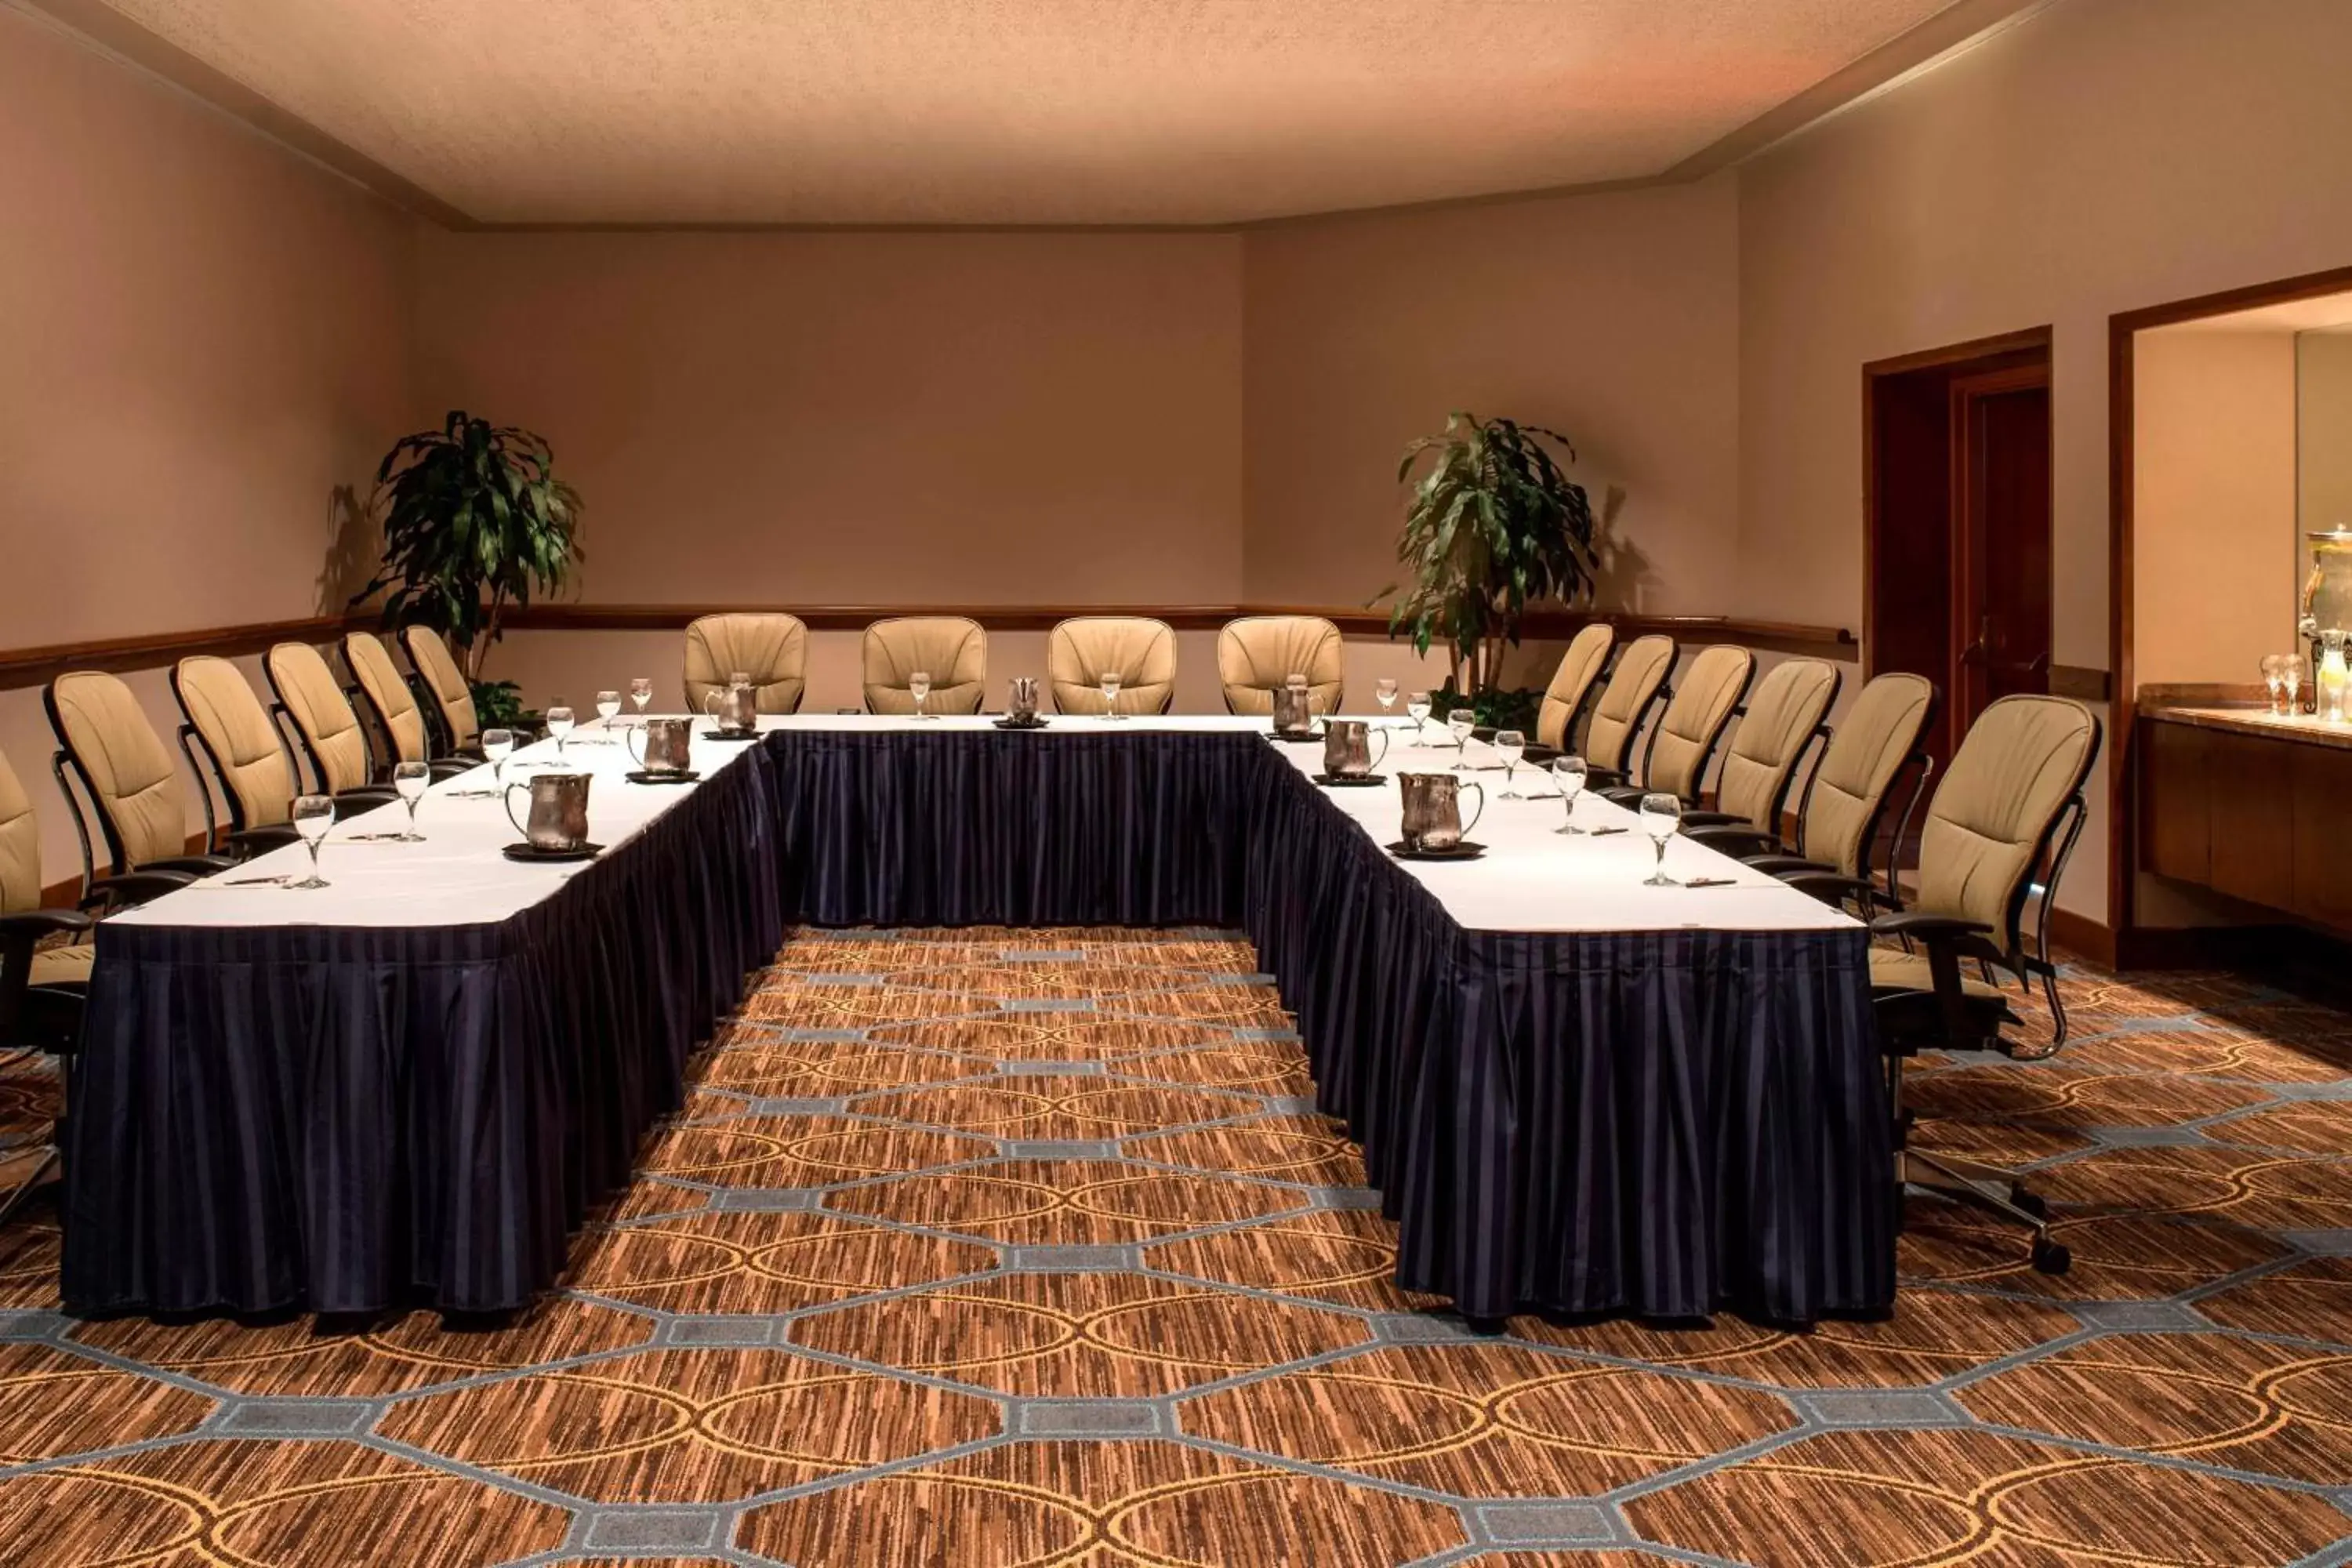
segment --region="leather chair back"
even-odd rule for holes
[[[1798,763],[1836,697],[1843,678],[1835,666],[1821,660],[1795,658],[1775,667],[1757,683],[1732,737],[1717,780],[1717,809],[1740,817],[1756,831],[1777,836],[1782,809]]]
[[[2014,949],[2030,879],[2067,804],[2082,788],[2100,743],[2100,722],[2078,703],[2051,696],[2015,695],[1998,700],[1986,709],[1964,739],[1929,803],[1922,828],[1915,908],[1925,912],[1985,922],[1993,928],[1997,943]]]
[[[438,630],[425,626],[411,625],[401,631],[401,639],[412,667],[425,685],[438,711],[450,752],[472,751],[478,745],[480,726],[469,680]]]
[[[1099,686],[1105,673],[1117,673],[1121,680],[1116,705],[1121,714],[1160,714],[1168,711],[1173,701],[1176,650],[1173,630],[1161,621],[1146,617],[1095,616],[1064,619],[1052,629],[1047,643],[1047,675],[1056,712],[1102,715],[1108,709]]]
[[[51,726],[87,785],[110,856],[118,870],[188,854],[185,799],[174,760],[130,689],[114,675],[87,671],[64,674],[50,683],[46,697]]]
[[[425,718],[389,650],[373,632],[358,631],[347,634],[341,644],[346,663],[392,749],[393,761],[423,763],[431,757],[430,738]]]
[[[1615,643],[1615,628],[1606,622],[1595,622],[1581,628],[1570,642],[1542,698],[1535,738],[1536,743],[1564,751],[1571,747],[1575,722]]]
[[[867,710],[879,714],[911,714],[916,710],[906,682],[913,671],[927,671],[932,679],[925,711],[936,713],[971,714],[981,710],[986,677],[986,636],[978,623],[961,616],[893,617],[872,624],[865,633],[862,651],[864,689]]]
[[[1650,743],[1643,778],[1644,788],[1672,794],[1688,802],[1697,799],[1709,761],[1744,697],[1754,674],[1755,658],[1749,650],[1728,644],[1704,647],[1692,660]]]
[[[0,914],[23,912],[40,907],[42,887],[38,828],[29,796],[5,754],[0,754]]]
[[[747,672],[757,687],[756,707],[761,714],[787,715],[800,710],[805,693],[806,629],[800,618],[782,613],[731,613],[700,616],[687,628],[684,648],[683,684],[688,713],[699,716],[710,693],[723,689],[731,673]]]
[[[1598,701],[1584,741],[1586,760],[1594,767],[1621,773],[1627,770],[1628,752],[1649,708],[1674,667],[1679,649],[1673,638],[1654,633],[1638,638],[1622,649]]]
[[[173,670],[172,684],[177,703],[211,761],[230,809],[232,826],[241,830],[289,823],[295,783],[291,761],[266,708],[236,667],[226,659],[207,656],[184,658]]]
[[[1218,644],[1219,675],[1230,713],[1271,717],[1273,691],[1283,687],[1290,674],[1304,674],[1308,681],[1312,711],[1325,715],[1339,713],[1344,696],[1343,644],[1336,626],[1319,616],[1246,616],[1229,623],[1221,630]]]
[[[1863,688],[1827,745],[1811,784],[1798,845],[1800,854],[1849,877],[1863,877],[1887,794],[1906,761],[1913,755],[1933,711],[1937,694],[1932,681],[1915,674],[1893,672],[1875,677]]]
[[[264,658],[264,668],[277,702],[285,709],[310,756],[320,791],[332,795],[371,784],[371,753],[362,726],[324,658],[310,644],[289,642],[274,646]]]

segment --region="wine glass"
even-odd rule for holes
[[[403,761],[396,763],[393,771],[393,781],[395,791],[408,810],[406,829],[394,838],[394,842],[413,843],[425,841],[424,836],[417,832],[415,823],[417,808],[430,783],[430,769],[426,763],[420,761]]]
[[[1506,773],[1505,789],[1498,795],[1497,799],[1525,799],[1513,786],[1516,767],[1525,755],[1526,741],[1524,733],[1516,730],[1501,730],[1495,735],[1494,744],[1503,762]]]
[[[549,707],[544,716],[547,731],[555,742],[559,760],[564,755],[566,738],[575,728],[575,716],[571,707],[561,705]]]
[[[1581,756],[1570,754],[1555,758],[1551,770],[1564,800],[1567,820],[1563,826],[1554,830],[1558,835],[1580,836],[1586,831],[1575,826],[1572,821],[1576,804],[1587,782],[1587,763]]]
[[[1433,710],[1432,695],[1425,691],[1408,692],[1406,701],[1407,712],[1412,723],[1414,744],[1419,744],[1425,731],[1425,726]]]
[[[2299,710],[2299,694],[2304,674],[2305,661],[2301,655],[2290,654],[2283,657],[2281,670],[2281,678],[2285,695],[2288,713],[2292,714]]]
[[[1394,678],[1382,678],[1376,681],[1376,698],[1383,717],[1384,724],[1391,716],[1399,692],[1399,683]]]
[[[616,690],[602,690],[597,693],[595,705],[599,719],[599,729],[609,731],[621,708],[620,693]]]
[[[931,687],[931,675],[927,671],[914,671],[908,677],[908,689],[915,707],[914,718],[919,721],[926,719],[925,704]]]
[[[1656,857],[1654,873],[1643,882],[1644,886],[1667,887],[1681,885],[1664,872],[1664,859],[1667,845],[1679,829],[1683,805],[1678,797],[1667,793],[1654,792],[1643,795],[1637,817],[1642,828],[1653,840]]]
[[[630,700],[635,709],[637,722],[642,726],[653,692],[653,684],[650,678],[638,677],[631,679],[629,693]]]
[[[332,796],[320,795],[298,796],[291,805],[291,821],[310,854],[310,868],[307,878],[286,884],[290,889],[322,889],[330,885],[319,873],[320,848],[335,821],[336,808]]]
[[[517,738],[511,730],[504,728],[492,728],[484,731],[479,737],[479,744],[483,756],[492,764],[494,772],[494,789],[503,789],[503,764],[515,750]]]
[[[2263,657],[2260,662],[2260,669],[2267,692],[2271,713],[2277,717],[2284,713],[2284,702],[2283,656],[2271,655]]]
[[[1448,729],[1453,737],[1455,748],[1463,753],[1451,771],[1459,772],[1472,772],[1467,762],[1466,745],[1475,724],[1475,712],[1467,707],[1450,710],[1447,715]]]
[[[1116,704],[1121,686],[1121,677],[1118,671],[1106,669],[1099,677],[1100,688],[1107,704],[1106,718],[1115,721],[1119,716]]]

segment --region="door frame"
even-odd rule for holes
[[[2110,705],[2108,847],[2108,927],[2113,951],[2101,955],[2119,968],[2159,965],[2178,955],[2160,935],[2139,927],[2135,918],[2139,825],[2136,793],[2137,686],[2134,666],[2135,593],[2133,539],[2136,468],[2136,337],[2142,331],[2352,290],[2352,265],[2163,302],[2110,315],[2108,338]]]

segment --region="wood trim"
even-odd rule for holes
[[[2268,696],[2265,687],[2252,683],[2154,683],[2139,687],[2135,704],[2142,713],[2171,707],[2267,707]]]
[[[2112,700],[2113,684],[2109,671],[2079,667],[2053,664],[2049,675],[2050,694],[2089,703],[2104,703]]]
[[[2136,601],[2134,532],[2136,499],[2136,337],[2142,331],[2352,290],[2352,265],[2166,301],[2109,316],[2109,474],[2110,664],[2115,688],[2109,760],[2108,909],[2121,954],[2133,957],[2151,937],[2136,921],[2135,896],[2139,828],[2134,775],[2137,770],[2136,719],[2142,698],[2135,683]]]
[[[968,615],[992,631],[1042,631],[1074,615],[1154,616],[1180,630],[1213,630],[1243,616],[1299,614],[1330,618],[1347,637],[1387,637],[1387,612],[1362,608],[1210,605],[1076,606],[850,606],[558,604],[532,605],[509,614],[509,629],[542,631],[680,630],[699,616],[728,611],[786,610],[815,631],[856,631],[879,619],[909,615]],[[376,628],[379,617],[365,610],[347,614],[0,651],[0,691],[40,687],[70,669],[120,672],[162,668],[200,653],[229,658],[257,653],[281,641],[328,643],[353,629]],[[1532,640],[1562,640],[1593,620],[1609,621],[1625,637],[1659,633],[1690,643],[1733,642],[1846,661],[1857,657],[1853,634],[1843,628],[1718,616],[1652,616],[1559,609],[1532,612],[1524,632]]]
[[[227,658],[257,653],[282,641],[322,643],[335,639],[352,627],[376,626],[377,616],[362,613],[217,627],[0,651],[0,691],[38,687],[69,670],[95,669],[117,673],[165,667],[192,655],[210,655]]]
[[[2116,931],[2111,926],[2063,908],[2053,908],[2050,916],[2050,936],[2053,943],[2110,970],[2116,969],[2118,954]]]
[[[1958,365],[2035,351],[2050,351],[2054,340],[2053,327],[2046,324],[1868,362],[1864,364],[1865,382],[1884,376]]]

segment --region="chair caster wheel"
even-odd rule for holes
[[[2035,1270],[2046,1275],[2060,1276],[2069,1272],[2072,1259],[2069,1247],[2037,1235],[2032,1244],[2032,1263]]]
[[[2046,1201],[2020,1184],[2012,1184],[2010,1189],[2009,1200],[2012,1205],[2040,1220],[2047,1220],[2049,1212]]]

